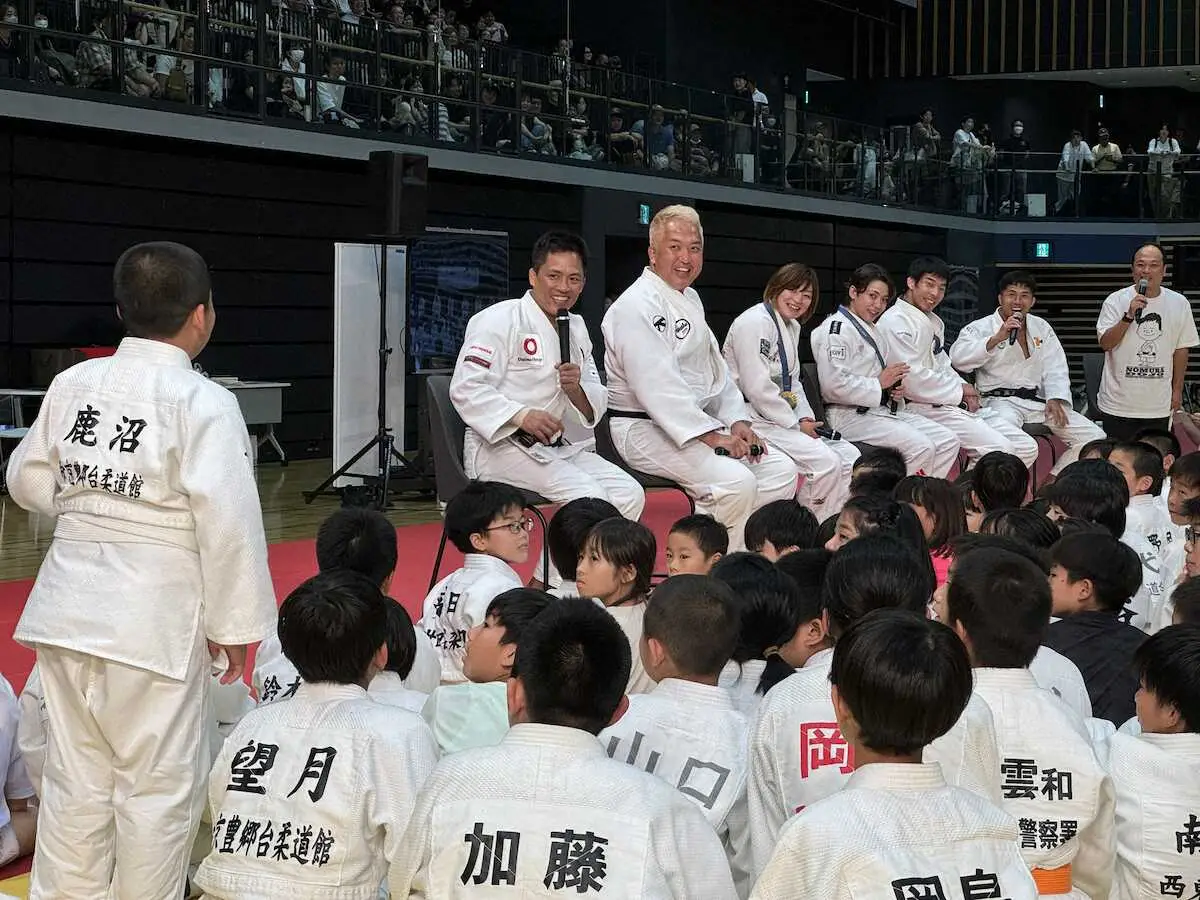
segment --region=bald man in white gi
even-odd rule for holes
[[[796,497],[798,471],[794,462],[782,452],[773,452],[751,426],[752,415],[732,377],[715,338],[705,320],[703,304],[692,286],[703,268],[704,240],[699,215],[690,206],[668,206],[656,215],[650,226],[649,267],[607,310],[602,325],[606,348],[605,365],[609,382],[611,434],[618,452],[633,469],[677,481],[695,500],[698,510],[712,514],[730,530],[730,550],[744,550],[744,525],[753,511],[768,502]]]

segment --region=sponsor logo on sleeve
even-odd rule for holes
[[[494,348],[489,347],[477,344],[471,344],[467,348],[463,358],[465,362],[473,364],[485,369],[490,369],[494,358],[495,352]]]

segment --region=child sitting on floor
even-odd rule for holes
[[[693,514],[680,519],[673,524],[668,535],[665,551],[668,575],[687,574],[709,574],[714,564],[728,552],[728,529],[709,514]]]
[[[620,517],[620,513],[615,506],[606,500],[595,498],[580,498],[566,503],[558,509],[548,524],[546,540],[551,562],[563,582],[550,593],[560,597],[577,596],[578,592],[575,582],[577,564],[587,534],[595,524],[606,519]]]
[[[819,524],[810,510],[791,499],[781,499],[767,504],[756,510],[747,521],[745,528],[746,549],[762,555],[770,561],[775,562],[788,553],[816,546],[816,537]]]

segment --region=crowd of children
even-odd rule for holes
[[[512,566],[528,559],[531,527],[520,493],[501,483],[475,481],[447,504],[444,529],[465,563],[429,591],[416,622],[387,593],[398,558],[396,530],[381,513],[345,508],[323,522],[316,542],[320,572],[289,594],[279,611],[277,634],[260,645],[251,685],[215,683],[208,727],[215,758],[191,882],[194,895],[216,898],[333,898],[600,895],[647,898],[1022,898],[1058,894],[1092,899],[1200,896],[1200,651],[1200,453],[1182,455],[1156,433],[1144,443],[1093,442],[1031,500],[1025,466],[1003,453],[988,453],[958,482],[911,475],[894,449],[867,450],[856,463],[850,499],[824,523],[792,500],[766,504],[745,522],[746,552],[729,553],[726,528],[708,515],[687,515],[665,535],[666,574],[656,575],[658,540],[607,502],[584,497],[561,506],[545,535],[562,586],[552,594],[524,585]],[[6,782],[8,825],[0,824],[0,861],[30,850],[47,732],[36,669],[19,700],[0,683],[6,725],[0,745],[29,766]]]

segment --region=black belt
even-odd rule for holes
[[[832,403],[826,403],[824,408],[833,408],[852,409],[859,415],[865,415],[873,409],[878,408],[874,406],[854,406]],[[878,405],[883,407],[883,404]]]
[[[652,420],[652,417],[647,412],[639,411],[628,411],[614,410],[610,409],[607,414],[611,418],[624,418],[633,419]]]
[[[1036,388],[1030,388],[998,388],[981,393],[981,397],[988,398],[1017,398],[1035,401],[1040,401]]]
[[[542,441],[522,429],[518,429],[512,436],[514,440],[523,446],[530,448],[536,445],[541,445]],[[560,436],[554,441],[544,446],[560,448],[568,443]]]

